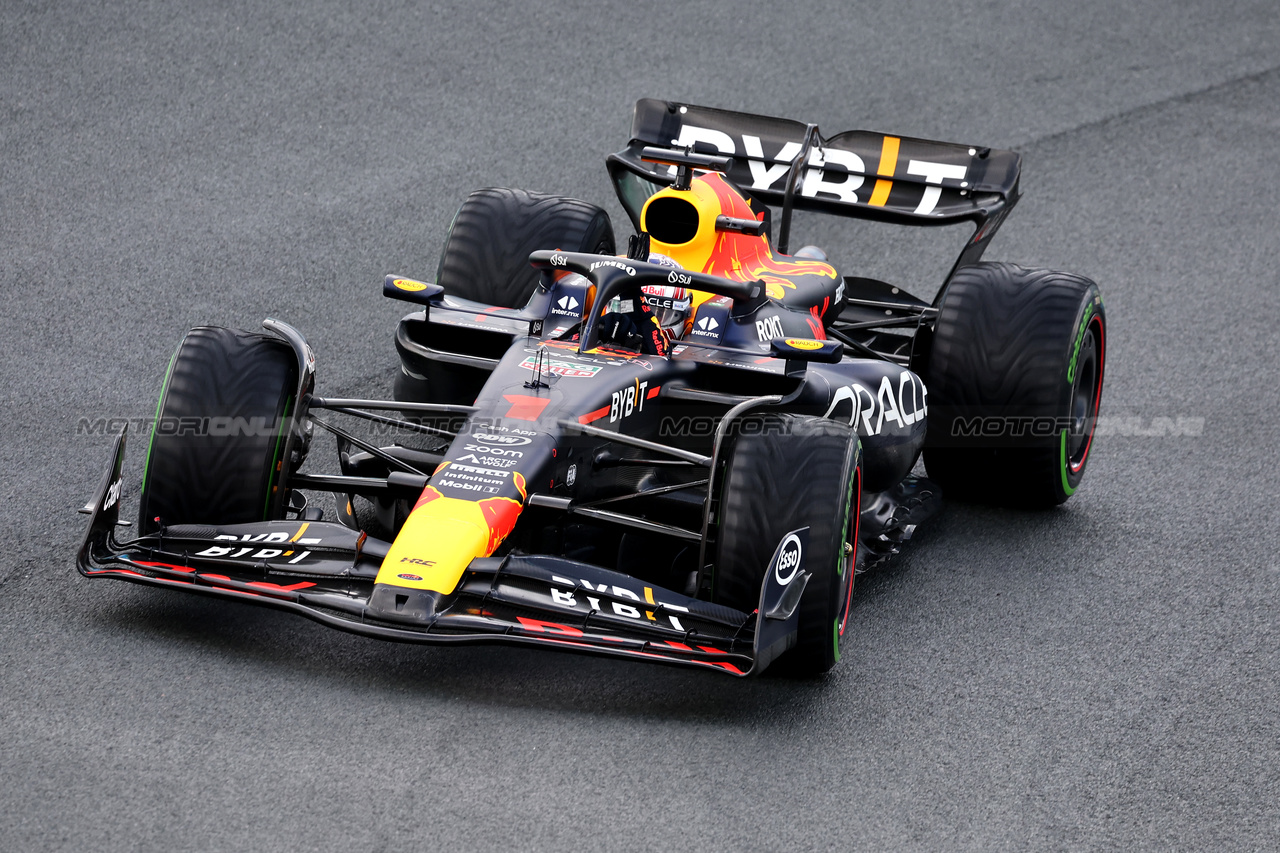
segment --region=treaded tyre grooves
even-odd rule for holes
[[[189,330],[174,355],[162,389],[144,471],[139,516],[140,533],[157,530],[156,517],[165,525],[193,523],[228,524],[266,520],[273,491],[280,486],[281,460],[289,417],[297,390],[296,359],[287,343],[268,335],[208,326]]]
[[[952,497],[1027,507],[1049,507],[1066,501],[1079,487],[1088,460],[1102,388],[1105,360],[1105,314],[1099,289],[1093,281],[1075,274],[1027,268],[1007,263],[982,263],[960,269],[951,281],[939,308],[926,375],[929,417],[924,459],[928,475]]]
[[[861,493],[861,447],[856,432],[848,425],[820,418],[790,414],[770,413],[746,416],[739,424],[728,456],[719,521],[712,600],[749,613],[757,609],[764,575],[777,544],[790,530],[810,527],[808,552],[804,558],[805,570],[814,573],[801,598],[798,643],[771,666],[769,670],[792,674],[815,674],[827,671],[838,661],[849,609],[857,554],[857,530]],[[846,554],[845,544],[854,546]]]
[[[616,250],[610,218],[603,209],[581,200],[507,188],[486,188],[473,191],[460,207],[451,226],[440,259],[436,280],[448,294],[502,307],[524,307],[538,282],[540,273],[528,264],[531,252],[548,249],[613,255]]]

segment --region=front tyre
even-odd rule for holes
[[[803,565],[812,575],[800,601],[798,643],[770,667],[791,674],[825,673],[839,660],[849,613],[857,555],[862,473],[861,447],[856,432],[847,425],[824,419],[790,414],[770,413],[743,417],[728,455],[718,529],[711,600],[749,613],[757,609],[766,570],[778,543],[790,530],[809,527],[809,550]]]
[[[192,329],[184,338],[170,362],[158,405],[144,469],[138,528],[144,534],[175,524],[230,524],[266,520],[280,515],[272,508],[284,505],[285,468],[282,456],[297,394],[297,359],[287,343],[268,335],[209,326]]]
[[[981,263],[959,270],[942,298],[926,375],[930,411],[924,459],[928,474],[951,496],[1018,506],[1048,507],[1062,503],[1072,496],[1081,483],[1092,446],[1104,378],[1106,319],[1098,285],[1083,276],[1000,263]]]

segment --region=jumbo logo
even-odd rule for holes
[[[589,267],[590,272],[605,266],[618,269],[623,271],[630,276],[635,276],[636,272],[635,268],[622,262],[613,260],[606,260],[591,263]]]
[[[395,279],[392,284],[397,288],[409,292],[417,292],[426,289],[427,284],[418,281],[405,279]]]
[[[785,586],[792,582],[799,571],[803,552],[799,537],[793,532],[787,536],[783,541],[775,571],[775,579],[780,585]]]

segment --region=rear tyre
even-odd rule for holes
[[[799,604],[799,632],[796,645],[772,665],[771,670],[794,674],[816,674],[828,671],[839,659],[849,612],[858,548],[857,532],[861,493],[861,447],[856,432],[847,425],[825,419],[789,414],[770,413],[745,417],[727,457],[711,600],[750,613],[758,607],[765,571],[781,539],[790,531],[809,526],[809,547],[803,565],[812,575]]]
[[[604,210],[585,201],[516,189],[486,188],[471,193],[455,215],[441,255],[436,280],[451,295],[502,307],[523,307],[533,293],[541,274],[529,265],[529,255],[536,250],[556,250],[614,255],[616,248],[610,218]]]
[[[297,391],[297,360],[287,343],[267,335],[209,326],[192,329],[184,338],[171,361],[161,393],[144,470],[138,528],[144,535],[165,524],[229,524],[258,521],[283,516],[272,508],[286,503],[278,494],[285,476],[282,455]]]
[[[1080,486],[1091,448],[1104,378],[1106,321],[1100,290],[1086,277],[1001,263],[982,263],[960,269],[948,286],[937,319],[926,373],[929,415],[924,461],[930,478],[941,484],[948,496],[1018,506],[1047,507],[1065,502]]]
[[[603,209],[581,200],[507,188],[487,188],[473,191],[460,207],[451,225],[440,258],[436,280],[449,295],[497,307],[516,308],[525,307],[538,284],[540,273],[528,264],[531,252],[547,249],[613,255],[616,250],[610,218]],[[413,366],[403,359],[395,380],[394,397],[398,401],[472,404],[489,375],[483,370],[426,360]]]

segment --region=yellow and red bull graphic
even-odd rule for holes
[[[718,214],[739,219],[761,220],[764,214],[756,214],[738,191],[720,173],[708,173],[695,178],[687,192],[666,188],[649,199],[642,214],[642,226],[648,229],[646,215],[655,200],[666,197],[681,197],[698,209],[698,228],[692,239],[682,244],[670,244],[652,240],[653,250],[669,256],[685,268],[738,281],[763,280],[770,298],[786,301],[789,293],[797,290],[798,278],[816,276],[825,280],[824,288],[837,279],[836,269],[824,261],[777,256],[773,252],[766,237],[716,230],[715,219]],[[697,294],[699,301],[705,301],[707,294]]]
[[[496,496],[474,500],[447,496],[435,485],[426,486],[383,561],[375,583],[434,591],[446,594],[453,592],[470,562],[475,558],[490,556],[512,531],[520,515],[527,492],[526,480],[520,472],[511,472],[511,482],[519,497]],[[445,470],[453,463],[445,462],[437,472]]]

